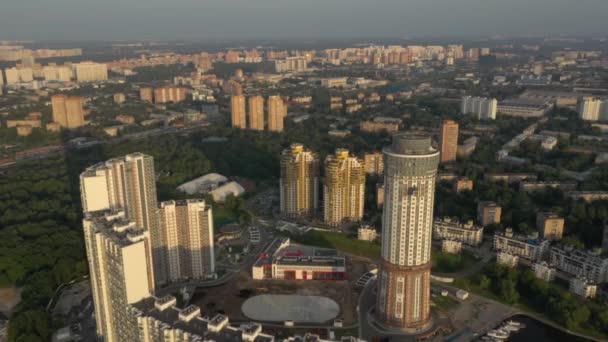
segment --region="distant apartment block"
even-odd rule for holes
[[[81,127],[85,125],[83,103],[83,97],[75,96],[68,96],[59,94],[51,96],[52,114],[53,122],[58,123],[63,128],[72,129]]]
[[[503,182],[509,184],[514,184],[519,183],[525,181],[537,181],[537,175],[532,173],[486,173],[484,176],[484,180],[492,182]]]
[[[579,116],[582,120],[589,121],[603,121],[608,120],[608,100],[592,97],[583,97],[580,102],[578,110]]]
[[[583,277],[575,277],[570,280],[569,291],[583,298],[595,298],[597,293],[597,285],[594,283]]]
[[[299,72],[306,71],[308,62],[305,56],[299,57],[288,57],[284,59],[274,61],[275,71],[279,73],[286,72]]]
[[[458,141],[459,127],[458,123],[452,120],[445,120],[442,122],[439,142],[441,162],[451,162],[456,161],[458,145]]]
[[[497,108],[497,100],[493,99],[478,97],[465,96],[461,100],[461,112],[464,114],[470,114],[474,116],[479,120],[493,120],[496,118]]]
[[[231,98],[231,127],[235,128],[247,129],[246,104],[246,100],[245,96],[241,95],[232,95]]]
[[[248,107],[249,129],[256,130],[264,130],[265,126],[264,113],[264,98],[261,96],[253,96],[248,98],[248,102],[249,106]]]
[[[561,181],[522,181],[519,185],[519,190],[524,192],[528,192],[541,191],[549,188],[558,189],[565,191],[571,191],[575,190],[577,186],[577,182]]]
[[[510,268],[514,268],[517,267],[519,261],[519,257],[516,255],[511,254],[506,252],[497,252],[496,255],[496,263],[500,265],[506,266]]]
[[[497,224],[501,222],[501,216],[502,210],[501,206],[499,206],[494,202],[484,201],[478,202],[477,210],[477,214],[478,222],[484,227],[491,224]]]
[[[268,130],[276,132],[282,132],[284,128],[284,121],[287,114],[287,105],[279,95],[275,95],[268,98]]]
[[[550,264],[560,271],[575,277],[584,277],[595,283],[602,283],[608,281],[608,258],[604,258],[597,254],[582,250],[575,249],[568,246],[561,246],[557,246],[551,247],[549,255]]]
[[[390,133],[395,133],[399,131],[401,124],[402,120],[393,118],[376,117],[372,120],[361,121],[360,126],[360,130],[364,132],[373,133],[385,132]]]
[[[445,239],[441,241],[441,248],[442,252],[451,254],[455,254],[457,255],[461,253],[463,248],[462,243],[461,241],[453,240],[449,239]]]
[[[176,103],[184,101],[186,98],[186,90],[187,89],[173,86],[165,86],[158,88],[154,89],[154,104]]]
[[[376,152],[374,153],[366,153],[364,156],[365,169],[366,173],[373,175],[379,175],[383,174],[384,170],[383,155],[381,152]]]
[[[454,182],[453,187],[454,191],[458,193],[465,191],[472,191],[473,189],[473,180],[472,180],[467,177],[460,177]]]
[[[375,228],[370,226],[365,226],[363,225],[359,227],[357,231],[358,235],[358,240],[367,241],[375,241],[377,237],[377,232]]]
[[[139,89],[141,90],[139,91],[140,95],[140,100],[151,103],[155,102],[154,101],[154,89],[149,87],[144,87]]]
[[[527,260],[533,261],[540,260],[547,251],[549,245],[549,241],[540,241],[526,236],[514,234],[511,228],[507,228],[504,232],[496,232],[494,236],[494,248],[497,252],[501,252],[511,254]]]
[[[33,69],[28,67],[22,68],[12,67],[14,68],[8,68],[3,71],[6,77],[6,85],[8,86],[12,85],[16,85],[20,83],[25,83],[32,82],[34,78],[33,75]]]
[[[554,241],[562,239],[564,228],[564,218],[560,217],[553,213],[543,212],[538,212],[536,219],[536,226],[539,231],[541,238]]]
[[[74,71],[75,69],[76,80],[80,82],[87,82],[104,81],[108,79],[108,74],[107,65],[103,63],[87,62],[81,62],[73,65]]]
[[[69,82],[74,77],[73,70],[67,66],[62,66],[50,65],[48,66],[44,66],[42,70],[43,76],[45,81],[50,82],[56,81],[59,82]]]
[[[552,109],[553,105],[548,102],[538,101],[522,99],[509,99],[503,101],[499,103],[497,109],[498,113],[502,115],[519,117],[526,118],[536,118],[544,116],[548,112]]]
[[[483,227],[475,225],[472,220],[465,223],[461,223],[456,219],[446,217],[442,219],[435,219],[433,223],[433,238],[439,240],[446,239],[455,240],[471,246],[477,246],[483,242]]]
[[[380,183],[376,184],[376,204],[378,209],[380,209],[382,208],[384,204],[385,194],[385,187],[383,183]]]
[[[536,277],[545,281],[550,282],[554,280],[556,271],[555,268],[551,267],[548,263],[543,261],[544,262],[537,262],[533,264],[532,268]]]

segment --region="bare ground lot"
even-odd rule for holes
[[[367,259],[349,256],[347,259],[348,281],[317,281],[253,280],[248,270],[242,271],[229,283],[218,287],[197,289],[192,298],[191,303],[200,307],[204,315],[212,315],[218,312],[227,314],[234,321],[245,321],[249,320],[241,311],[242,304],[247,299],[253,296],[263,294],[290,294],[324,296],[330,298],[339,304],[340,312],[337,318],[343,320],[346,326],[356,322],[356,307],[360,289],[353,285],[361,275],[369,270],[370,263]]]
[[[8,316],[13,308],[21,301],[21,289],[13,287],[8,287],[6,288],[0,288],[0,313],[4,313]]]

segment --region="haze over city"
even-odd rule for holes
[[[608,4],[605,0],[0,0],[0,342],[484,342],[608,342]]]
[[[5,39],[61,40],[113,40],[136,39],[167,40],[194,39],[253,39],[298,38],[312,39],[346,37],[350,38],[420,36],[472,36],[558,34],[604,34],[607,27],[605,15],[608,11],[608,2],[603,0],[486,0],[380,0],[376,1],[356,0],[179,0],[172,1],[152,0],[109,0],[101,1],[55,0],[51,1],[33,0],[4,0],[0,6],[0,31]]]

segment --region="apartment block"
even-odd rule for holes
[[[348,150],[344,149],[337,149],[333,155],[328,155],[325,161],[325,177],[323,197],[324,199],[324,219],[325,223],[332,226],[336,226],[345,221],[358,221],[362,219],[364,211],[365,173],[364,165],[363,161],[350,155]]]
[[[282,214],[289,217],[308,216],[313,214],[318,209],[319,185],[319,160],[317,155],[313,152],[305,149],[302,144],[295,143],[282,152],[280,160],[280,208]]]

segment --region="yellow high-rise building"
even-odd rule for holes
[[[440,149],[441,162],[451,162],[456,161],[458,142],[459,124],[452,120],[444,120],[442,123],[440,139],[439,145]]]
[[[356,157],[350,156],[348,150],[344,149],[337,149],[334,155],[328,155],[325,161],[324,204],[324,220],[326,224],[336,226],[345,221],[359,221],[363,218],[364,206],[365,178],[365,169],[364,162]]]
[[[244,95],[233,95],[231,98],[231,124],[233,128],[238,128],[245,129],[247,128],[246,111],[246,103]]]
[[[248,99],[249,105],[249,109],[248,113],[249,119],[249,128],[253,130],[264,130],[265,125],[264,118],[264,98],[261,96],[253,96]]]
[[[287,107],[286,105],[280,96],[270,96],[268,100],[268,130],[278,132],[282,132],[284,128],[284,118],[287,114]]]
[[[313,152],[305,149],[303,144],[291,144],[290,148],[286,149],[282,152],[280,164],[281,173],[280,184],[280,203],[281,213],[286,216],[291,217],[305,216],[312,215],[318,207],[318,188],[319,166],[318,156]]]

